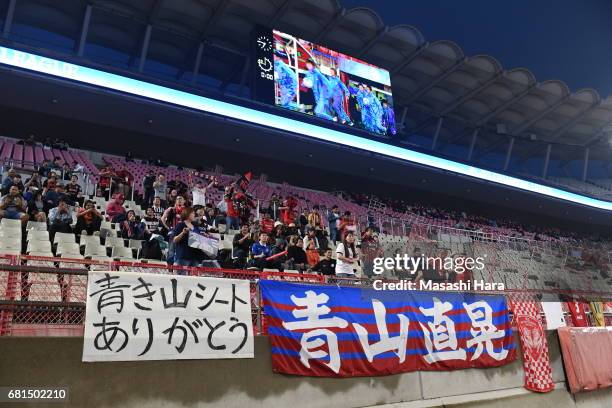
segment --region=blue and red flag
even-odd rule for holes
[[[263,280],[260,284],[264,303],[264,311],[268,319],[268,332],[271,346],[273,370],[280,373],[310,376],[341,377],[386,375],[419,370],[446,370],[493,367],[504,365],[515,360],[516,350],[505,297],[462,293],[395,291],[381,291],[353,287],[323,286]]]

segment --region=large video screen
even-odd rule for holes
[[[272,102],[265,93],[273,92],[273,103],[278,106],[382,135],[396,135],[396,127],[390,78],[388,71],[363,61],[277,30],[272,30],[271,36],[261,32],[255,39],[255,45],[263,54],[257,59],[260,73],[258,80],[273,79],[273,89],[264,83],[263,98],[258,99]],[[268,58],[273,66],[268,65]]]

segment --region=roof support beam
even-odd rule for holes
[[[420,89],[408,99],[405,102],[405,104],[409,105],[415,101],[420,97],[436,86],[441,82],[447,78],[463,65],[463,64],[469,59],[465,58],[456,62],[456,63],[440,74],[431,81],[426,85]]]
[[[202,59],[204,44],[203,42],[200,42],[197,49],[195,63],[194,61],[194,66],[192,74],[191,83],[193,85],[196,83],[198,74],[199,74]]]
[[[433,136],[431,148],[432,151],[435,151],[436,146],[439,135],[440,132],[443,124],[444,119],[443,117],[439,117],[437,123],[434,135]]]
[[[612,126],[612,120],[607,122],[596,132],[596,134],[591,137],[583,146],[585,147],[589,147],[598,142],[608,131],[612,129],[608,128]]]
[[[76,50],[76,55],[80,57],[84,56],[84,51],[87,39],[90,23],[93,6],[90,4],[86,4],[85,11],[80,35]]]
[[[477,160],[485,155],[490,152],[494,150],[498,147],[504,143],[505,143],[506,139],[502,137],[500,137],[495,141],[488,146],[483,150],[478,153],[474,159],[475,160]]]
[[[504,164],[503,169],[505,171],[508,169],[510,162],[513,149],[514,145],[515,139],[513,136],[510,140],[508,147]]]
[[[516,135],[514,136],[519,136],[526,130],[531,126],[537,122],[556,109],[570,98],[569,94],[561,98],[557,101],[542,111],[538,113],[512,131],[511,134]]]
[[[547,178],[548,171],[550,160],[551,153],[552,149],[552,144],[549,143],[547,146],[546,151],[545,159],[542,171],[542,178],[545,179]]]
[[[467,158],[468,161],[471,161],[473,154],[474,149],[476,144],[479,131],[479,129],[477,128],[473,131]]]
[[[601,102],[596,102],[588,108],[584,110],[570,121],[558,129],[552,134],[548,137],[548,142],[553,143],[560,139],[563,136],[577,124],[588,115],[600,106]],[[539,152],[542,146],[538,144],[531,149],[521,160],[523,162]]]
[[[4,23],[2,35],[2,38],[6,38],[9,36],[11,29],[14,16],[14,13],[16,5],[16,0],[10,0],[9,2],[7,11]]]
[[[583,169],[582,174],[582,181],[584,182],[587,180],[588,172],[589,158],[590,148],[586,146],[584,153]]]
[[[146,28],[142,45],[140,56],[139,64],[138,68],[138,72],[143,72],[148,52],[149,48],[150,40],[152,29],[152,25],[148,24]]]
[[[532,84],[524,90],[520,92],[499,106],[491,112],[480,119],[475,123],[475,127],[480,127],[487,123],[491,119],[495,117],[528,94],[536,85]]]
[[[370,39],[366,45],[362,47],[360,51],[357,53],[356,57],[359,58],[363,57],[378,41],[386,35],[389,29],[387,25],[380,30]]]
[[[344,17],[346,13],[346,9],[345,8],[341,8],[334,16],[319,33],[315,38],[313,42],[316,43],[320,43],[336,24],[339,21]]]
[[[279,7],[272,17],[268,21],[267,26],[271,28],[274,28],[274,26],[284,15],[289,9],[291,6],[293,2],[293,0],[287,0],[281,5],[283,6]]]
[[[401,62],[390,70],[391,75],[395,74],[401,71],[417,58],[428,48],[429,44],[430,43],[426,42],[421,45]]]
[[[247,78],[249,70],[250,61],[250,57],[247,57],[244,64],[240,82],[239,86],[238,95],[242,97],[243,90],[246,83]]]
[[[464,103],[478,94],[483,91],[494,83],[501,77],[504,75],[504,71],[501,71],[483,83],[459,98],[444,108],[439,114],[444,116],[451,112]]]

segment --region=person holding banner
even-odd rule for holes
[[[179,216],[181,220],[174,228],[172,233],[174,245],[174,266],[180,266],[195,267],[199,266],[199,259],[200,257],[196,249],[192,248],[188,245],[188,237],[190,232],[195,232],[195,227],[193,223],[195,218],[195,214],[193,209],[189,207],[185,207]],[[177,274],[185,274],[185,271],[179,270]]]

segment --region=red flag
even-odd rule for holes
[[[552,371],[548,354],[548,347],[545,333],[544,333],[540,319],[540,308],[539,303],[531,300],[518,300],[511,300],[511,305],[516,325],[519,332],[519,336],[523,353],[523,364],[525,376],[524,387],[527,389],[538,392],[551,392],[554,388],[554,384],[552,378]]]
[[[588,327],[589,325],[587,317],[586,310],[587,305],[583,302],[575,301],[573,302],[566,302],[571,316],[572,326],[577,327]]]

